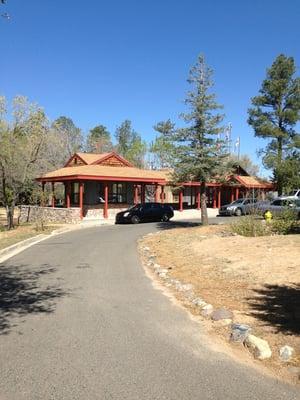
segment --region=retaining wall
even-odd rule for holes
[[[58,208],[23,205],[19,207],[20,209],[19,223],[34,222],[40,220],[44,220],[45,222],[73,224],[81,222],[80,215],[80,208]]]

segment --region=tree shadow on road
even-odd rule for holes
[[[170,221],[166,222],[158,222],[157,224],[157,228],[160,230],[168,230],[178,228],[189,228],[201,226],[202,224],[198,222],[180,221]]]
[[[254,290],[255,294],[254,296],[248,299],[250,305],[252,310],[249,314],[275,328],[277,332],[281,332],[285,334],[300,334],[300,284],[291,284],[289,285],[265,285],[263,288]]]
[[[44,275],[48,275],[53,273],[57,270],[47,264],[45,264],[34,270],[29,270],[29,265],[10,265],[0,266],[0,334],[8,334],[13,326],[17,326],[17,321],[16,317],[22,317],[28,314],[47,313],[54,312],[57,299],[67,294],[67,292],[57,286],[43,285],[41,279]]]

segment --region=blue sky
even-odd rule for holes
[[[208,63],[214,70],[215,89],[219,102],[223,104],[227,122],[231,122],[233,127],[232,137],[241,136],[241,153],[247,153],[256,161],[256,150],[263,145],[263,141],[254,137],[252,130],[247,124],[247,109],[250,104],[250,98],[256,94],[265,75],[266,68],[271,65],[276,56],[281,53],[295,57],[298,66],[300,61],[299,38],[300,4],[299,0],[177,0],[112,0],[108,1],[94,0],[81,1],[67,0],[7,0],[7,4],[1,7],[1,11],[11,14],[11,20],[0,18],[0,93],[10,99],[17,94],[22,94],[43,106],[51,120],[63,114],[72,118],[76,124],[85,131],[97,124],[105,124],[112,133],[124,119],[131,119],[136,130],[149,142],[154,136],[153,125],[158,121],[170,118],[176,122],[179,114],[185,110],[183,102],[188,86],[186,81],[190,67],[195,63],[198,54],[203,53]]]

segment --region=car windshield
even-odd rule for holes
[[[138,210],[140,208],[140,204],[136,204],[138,205],[135,205],[129,208],[128,211],[131,210],[129,211]]]
[[[231,205],[234,205],[243,203],[244,199],[239,199],[237,200],[232,202]]]

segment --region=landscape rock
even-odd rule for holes
[[[246,346],[253,352],[255,358],[256,358],[260,360],[266,359],[271,357],[272,353],[272,352],[269,345],[267,341],[257,337],[251,334],[249,334],[245,341]]]
[[[282,347],[281,347],[279,351],[280,360],[284,362],[288,362],[293,357],[294,349],[293,347],[286,345]]]
[[[204,306],[201,311],[201,315],[207,317],[211,315],[214,309],[212,305],[210,304],[208,304]]]
[[[233,313],[230,311],[224,308],[218,308],[220,309],[217,309],[211,314],[211,318],[215,321],[217,321],[225,319],[231,319],[231,321],[233,317]]]
[[[201,308],[205,306],[206,305],[208,304],[202,299],[198,297],[198,298],[193,299],[192,303],[196,306],[198,307],[202,307]]]
[[[240,342],[241,343],[245,341],[249,334],[251,330],[251,328],[250,326],[245,324],[240,324],[236,323],[232,325],[232,329],[230,337],[230,341],[236,342]]]
[[[146,246],[142,249],[146,252],[150,251],[150,248]]]
[[[165,279],[167,277],[167,273],[163,271],[160,271],[158,275],[160,276],[158,277]]]
[[[181,284],[179,288],[178,289],[178,290],[183,291],[189,291],[193,289],[193,285],[191,284]]]

